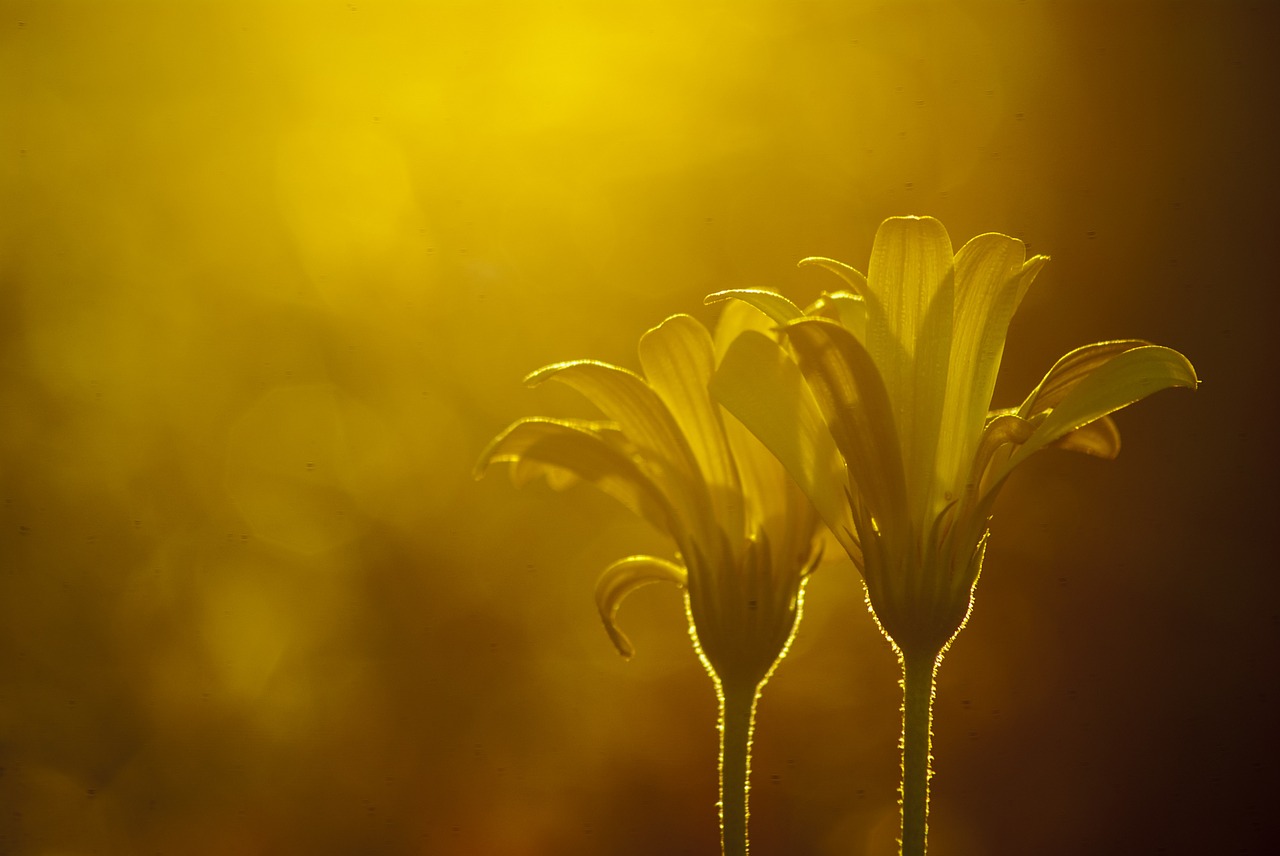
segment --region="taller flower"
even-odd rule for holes
[[[711,387],[719,401],[765,442],[801,485],[862,571],[870,608],[898,653],[904,672],[903,853],[925,852],[931,702],[937,663],[968,615],[984,554],[993,502],[1011,471],[1034,452],[1052,446],[1113,458],[1119,451],[1119,433],[1108,415],[1164,387],[1196,387],[1195,369],[1179,352],[1136,340],[1101,342],[1064,355],[1017,408],[989,409],[1010,319],[1047,257],[1026,258],[1022,242],[993,232],[975,237],[955,254],[944,226],[933,218],[901,217],[884,221],[876,236],[867,275],[831,259],[805,259],[839,274],[850,290],[831,295],[808,315],[779,295],[762,292],[723,292],[707,300],[736,297],[767,313],[781,329],[789,350],[759,335],[745,334],[731,347]],[[832,437],[846,466],[842,473],[812,467],[794,451],[817,442],[824,430]],[[811,417],[816,407],[825,429]]]
[[[799,619],[805,578],[820,557],[820,524],[809,502],[774,458],[747,430],[720,411],[707,386],[728,343],[747,327],[764,328],[758,314],[743,305],[728,306],[714,337],[691,316],[675,315],[642,336],[638,350],[645,377],[596,361],[577,361],[550,365],[526,378],[532,386],[550,379],[565,383],[590,399],[610,421],[538,418],[520,419],[494,440],[482,457],[478,476],[493,462],[508,463],[517,485],[540,475],[557,487],[584,480],[612,496],[672,538],[676,561],[650,556],[627,556],[604,570],[595,596],[605,626],[618,650],[629,658],[633,648],[614,622],[620,603],[631,590],[651,582],[672,582],[684,590],[689,629],[699,657],[715,682],[720,703],[722,844],[725,854],[745,854],[750,744],[755,705],[762,688],[788,648]],[[823,466],[833,469],[836,455],[833,443],[827,441]]]

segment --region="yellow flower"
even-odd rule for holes
[[[610,565],[597,584],[597,603],[608,633],[623,656],[631,656],[631,645],[614,623],[617,610],[626,593],[653,581],[671,582],[683,587],[690,632],[702,662],[715,681],[721,704],[722,837],[726,853],[746,853],[746,802],[752,718],[758,694],[789,645],[799,619],[805,578],[820,556],[820,524],[808,501],[773,457],[747,430],[723,413],[707,392],[723,348],[747,326],[762,327],[755,312],[742,305],[727,307],[714,339],[698,321],[684,314],[669,318],[640,338],[639,354],[645,377],[594,360],[554,364],[528,376],[531,386],[552,379],[574,388],[596,405],[609,421],[538,418],[520,419],[495,439],[482,457],[479,474],[493,462],[508,463],[517,485],[541,475],[558,488],[581,480],[595,485],[670,536],[676,548],[676,561],[650,556],[630,556]]]
[[[1062,358],[1017,408],[989,410],[1010,319],[1047,257],[1026,258],[1022,242],[993,232],[972,239],[954,255],[946,229],[933,218],[904,217],[887,219],[876,234],[867,276],[831,259],[805,259],[841,275],[850,291],[830,295],[808,314],[775,293],[721,292],[708,301],[735,297],[756,306],[779,325],[790,352],[759,334],[745,333],[733,344],[712,384],[714,396],[764,442],[794,476],[863,573],[869,606],[903,661],[907,724],[904,733],[904,852],[923,852],[927,784],[929,704],[937,661],[968,616],[985,549],[992,504],[1010,472],[1037,450],[1054,446],[1112,458],[1119,450],[1119,433],[1108,415],[1162,388],[1197,386],[1194,368],[1178,351],[1135,340],[1102,342],[1076,349]],[[818,446],[827,429],[845,463],[843,472],[813,465],[803,451]]]

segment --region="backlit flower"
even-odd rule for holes
[[[805,578],[819,557],[820,523],[807,499],[768,451],[712,400],[707,388],[724,347],[746,326],[762,327],[758,313],[741,305],[728,307],[714,339],[696,319],[677,314],[642,336],[638,348],[644,376],[601,362],[581,361],[554,364],[528,376],[530,385],[553,379],[578,390],[600,409],[608,421],[540,418],[521,419],[496,438],[482,457],[480,472],[493,463],[508,463],[517,485],[540,475],[559,488],[580,480],[595,485],[670,536],[676,549],[674,559],[632,555],[609,566],[597,585],[597,602],[605,626],[619,651],[630,657],[631,645],[614,623],[619,605],[627,593],[649,582],[671,582],[684,589],[690,632],[702,662],[715,681],[721,704],[722,837],[726,853],[746,853],[746,799],[752,717],[759,691],[785,653],[799,620]],[[827,467],[834,467],[834,445],[827,443]]]
[[[976,236],[955,254],[943,224],[932,218],[903,217],[886,220],[876,235],[867,276],[831,259],[806,259],[841,276],[850,290],[831,295],[808,314],[778,295],[765,292],[723,292],[707,300],[738,297],[768,314],[781,329],[787,349],[759,334],[745,333],[731,347],[711,387],[718,400],[768,445],[797,480],[862,571],[869,605],[902,660],[906,693],[904,743],[904,852],[923,852],[927,792],[929,704],[937,661],[967,618],[983,559],[993,501],[1012,470],[1036,451],[1053,446],[1111,458],[1119,451],[1119,434],[1108,415],[1164,387],[1196,387],[1195,369],[1179,352],[1137,340],[1103,342],[1076,349],[1062,358],[1017,408],[989,409],[1010,319],[1047,257],[1026,258],[1021,241],[995,233]],[[817,445],[824,430],[833,438],[846,467],[838,473],[812,465],[796,451]]]

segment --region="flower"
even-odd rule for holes
[[[652,556],[629,556],[606,568],[595,593],[605,627],[619,651],[629,658],[633,648],[614,620],[623,598],[635,588],[655,581],[683,587],[691,635],[702,662],[715,681],[721,704],[722,833],[727,853],[746,851],[746,794],[752,719],[759,692],[788,648],[799,619],[806,576],[820,558],[820,523],[806,497],[758,440],[720,410],[707,390],[725,346],[746,327],[762,328],[757,313],[742,305],[727,307],[714,339],[700,323],[688,315],[673,315],[641,337],[638,350],[645,377],[605,363],[590,361],[558,362],[528,376],[530,386],[552,379],[574,388],[594,403],[610,421],[532,418],[517,421],[495,439],[483,455],[477,476],[493,463],[508,463],[517,485],[541,475],[558,488],[581,480],[595,485],[670,536],[676,548],[675,561]],[[835,461],[834,446],[828,443],[828,461]]]
[[[775,403],[797,398],[799,383],[780,348],[759,335],[739,337],[711,385],[716,397],[763,440],[797,478],[835,533],[862,569],[871,605],[885,632],[896,644],[941,650],[963,623],[981,566],[992,504],[1011,471],[1034,452],[1052,446],[1110,458],[1119,452],[1119,433],[1108,415],[1164,387],[1196,387],[1195,369],[1179,352],[1138,340],[1107,341],[1081,347],[1063,356],[1018,408],[989,410],[1010,319],[1047,257],[1026,258],[1021,241],[991,232],[970,240],[953,258],[949,236],[939,220],[926,217],[897,217],[884,221],[874,241],[869,277],[830,258],[804,259],[838,273],[853,291],[832,294],[807,314],[776,293],[742,291],[720,292],[707,300],[736,297],[760,308],[779,324],[820,414],[847,466],[843,474],[795,459],[796,445],[812,445],[818,428],[808,400],[796,415]]]
[[[829,295],[808,313],[770,292],[734,291],[710,295],[708,302],[733,297],[754,305],[779,325],[787,348],[757,334],[743,333],[730,349],[712,383],[713,396],[760,438],[792,473],[862,572],[872,613],[899,654],[904,670],[904,852],[923,852],[928,769],[929,710],[936,664],[967,618],[984,556],[993,502],[1012,470],[1041,448],[1058,447],[1110,458],[1119,452],[1119,434],[1109,414],[1165,387],[1195,388],[1198,382],[1190,361],[1176,351],[1137,340],[1099,342],[1076,349],[1060,359],[1017,408],[989,409],[1010,319],[1048,257],[1027,258],[1021,241],[994,232],[973,238],[955,255],[943,224],[928,216],[886,219],[876,235],[867,276],[830,258],[804,259],[839,274],[850,290]],[[843,472],[813,466],[799,451],[815,446],[827,429],[845,463]]]

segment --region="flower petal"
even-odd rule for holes
[[[738,336],[749,330],[759,333],[776,340],[776,330],[779,325],[756,307],[746,301],[735,299],[726,299],[723,303],[718,321],[713,334],[717,366],[723,361],[725,355]]]
[[[597,361],[575,361],[551,365],[529,375],[525,382],[532,386],[551,379],[564,383],[586,396],[609,418],[615,421],[629,440],[634,443],[645,470],[678,513],[685,527],[714,544],[715,523],[710,512],[710,501],[693,452],[663,400],[642,378],[624,369]]]
[[[631,556],[614,563],[605,570],[597,583],[595,597],[600,616],[613,643],[622,656],[629,659],[634,654],[634,649],[628,638],[616,625],[616,615],[623,599],[634,590],[648,584],[658,582],[670,582],[684,589],[687,579],[687,574],[684,568],[666,560],[650,556]]]
[[[494,439],[481,457],[474,474],[480,479],[492,463],[513,463],[512,479],[519,487],[538,475],[546,475],[553,486],[562,487],[567,483],[566,473],[592,484],[664,532],[672,532],[675,522],[672,508],[664,495],[628,454],[615,442],[606,439],[608,428],[597,423],[539,418],[518,420]]]
[[[1120,450],[1121,440],[1118,428],[1111,417],[1105,416],[1064,435],[1052,444],[1051,448],[1073,451],[1109,460],[1118,456]]]
[[[863,296],[851,292],[842,291],[838,292],[825,293],[806,311],[807,315],[820,315],[837,321],[861,340],[865,338],[869,312],[866,300]]]
[[[1018,295],[1047,259],[1039,256],[1024,266],[1025,248],[1021,241],[1002,234],[989,233],[972,238],[957,254],[955,261],[955,286],[954,325],[950,356],[949,379],[939,438],[938,469],[941,486],[952,485],[966,475],[983,431],[1003,352],[1009,323],[1015,309]]]
[[[799,370],[779,344],[763,334],[749,331],[738,336],[726,354],[710,385],[711,394],[773,454],[808,498],[823,520],[844,542],[848,541],[849,511],[845,497],[846,485],[838,470],[836,446],[815,400]],[[851,541],[847,548],[856,552],[856,545]]]
[[[828,295],[828,299],[836,308],[839,322],[861,340],[865,339],[866,329],[868,321],[868,308],[865,298],[851,293],[840,292]]]
[[[715,516],[723,531],[733,534],[743,533],[742,490],[734,460],[727,443],[718,406],[711,399],[707,386],[715,369],[714,347],[710,334],[698,321],[687,315],[675,315],[641,336],[639,347],[640,360],[649,384],[663,400],[690,445],[708,489]]]
[[[996,455],[1003,449],[1005,455],[1009,454],[1007,446],[1015,448],[1030,439],[1036,427],[1013,412],[1002,411],[993,415],[983,430],[978,448],[972,460],[970,473],[964,487],[963,507],[967,508],[977,501],[988,479],[987,472],[1000,469],[1004,461],[995,461]]]
[[[799,307],[783,296],[775,292],[758,289],[736,289],[717,292],[706,296],[703,303],[707,305],[726,300],[736,299],[751,305],[771,318],[776,324],[781,325],[804,315]]]
[[[884,324],[874,317],[868,326],[865,343],[883,379],[900,440],[906,484],[912,518],[921,526],[929,515],[930,498],[937,480],[936,454],[948,379],[953,321],[953,255],[949,236],[940,221],[929,217],[896,217],[885,220],[876,234],[868,272],[868,285],[883,311]]]
[[[722,409],[722,419],[727,439],[741,479],[746,519],[746,534],[755,539],[763,532],[772,534],[770,540],[779,568],[797,560],[793,557],[811,553],[816,532],[827,533],[811,502],[779,461],[777,457],[731,413]],[[776,343],[776,327],[768,317],[746,302],[732,300],[725,303],[714,336],[718,364],[723,364],[725,355],[738,336],[750,330]],[[834,446],[828,437],[830,465],[827,470],[836,473]],[[821,428],[819,414],[815,423]]]
[[[1010,470],[1031,454],[1073,431],[1162,389],[1173,387],[1194,388],[1199,384],[1193,366],[1181,353],[1165,347],[1146,345],[1118,354],[1075,382],[1038,427],[1030,439],[1013,454],[1006,466]]]
[[[859,271],[847,264],[830,258],[816,257],[806,257],[798,262],[798,266],[814,266],[821,267],[835,274],[845,281],[854,293],[865,297],[871,293],[866,276]]]
[[[1018,409],[1018,414],[1024,418],[1029,418],[1036,413],[1054,408],[1078,383],[1119,354],[1151,344],[1142,340],[1115,340],[1090,344],[1074,349],[1058,360]]]
[[[896,522],[905,520],[907,501],[901,448],[885,386],[867,349],[847,329],[825,319],[810,317],[782,328],[797,353],[799,368],[821,410],[836,445],[844,457],[852,480],[856,482],[875,523],[882,530]],[[787,401],[775,401],[773,407],[788,413]]]
[[[985,530],[999,490],[1017,463],[1011,460],[1025,442],[1034,437],[1036,429],[1031,421],[1025,420],[1009,409],[994,415],[985,431],[959,518],[960,528],[958,538],[978,539]],[[1119,430],[1110,416],[1103,416],[1051,442],[1047,447],[1079,452],[1111,460],[1118,454],[1120,446]]]

